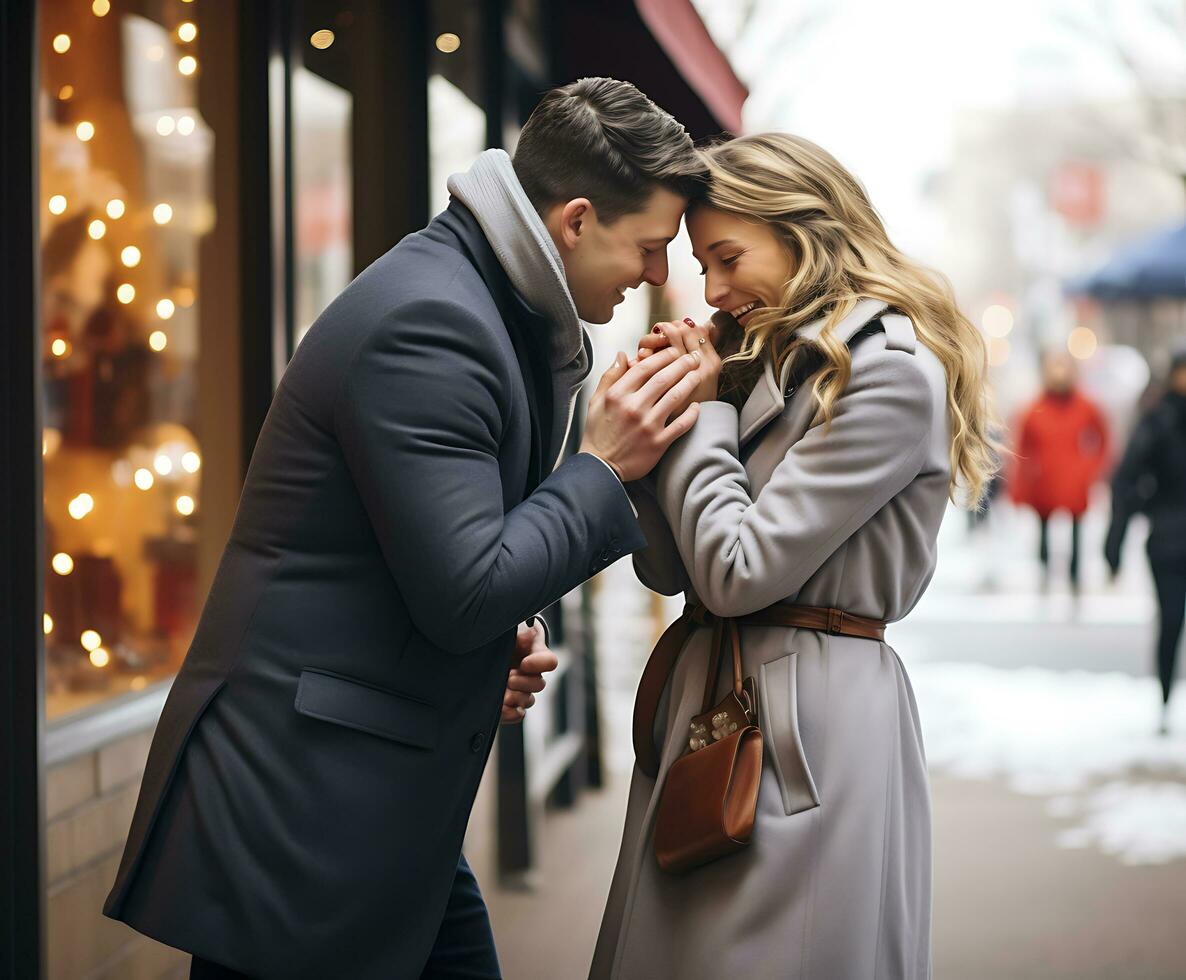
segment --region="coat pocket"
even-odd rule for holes
[[[301,671],[294,707],[298,713],[419,748],[433,749],[437,742],[437,712],[433,706],[399,693],[378,688],[365,682],[310,668]]]
[[[759,676],[760,722],[766,741],[767,752],[775,773],[786,813],[790,815],[819,806],[819,796],[804,753],[798,725],[797,669],[798,655],[794,652],[762,665]]]

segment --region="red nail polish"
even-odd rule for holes
[[[662,333],[661,329],[657,324],[655,327],[654,325],[652,332],[658,334]]]
[[[696,325],[694,321],[690,318],[686,317],[682,319],[684,323],[691,327],[695,327]]]

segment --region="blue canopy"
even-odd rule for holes
[[[1136,242],[1119,251],[1102,267],[1094,273],[1072,281],[1067,288],[1071,293],[1091,296],[1102,300],[1153,299],[1163,297],[1186,297],[1186,224]]]

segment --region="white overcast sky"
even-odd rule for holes
[[[1106,51],[1107,37],[1120,37],[1153,68],[1165,87],[1183,91],[1186,31],[1169,31],[1156,15],[1161,8],[1182,19],[1184,6],[1179,0],[1111,2],[1082,0],[996,0],[991,4],[961,0],[834,0],[759,0],[746,30],[737,34],[737,17],[742,0],[695,0],[695,5],[752,93],[745,110],[746,131],[787,130],[808,137],[831,151],[863,181],[901,246],[926,252],[927,224],[918,207],[920,186],[927,175],[945,167],[955,118],[962,110],[1014,104],[1049,105],[1052,112],[1073,98],[1124,99],[1133,93],[1133,80]],[[1098,28],[1105,40],[1092,42],[1064,22],[1067,15]]]

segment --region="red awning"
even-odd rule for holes
[[[641,18],[688,84],[722,126],[736,135],[741,131],[742,107],[749,93],[743,83],[738,79],[726,57],[717,47],[690,0],[635,0]]]

